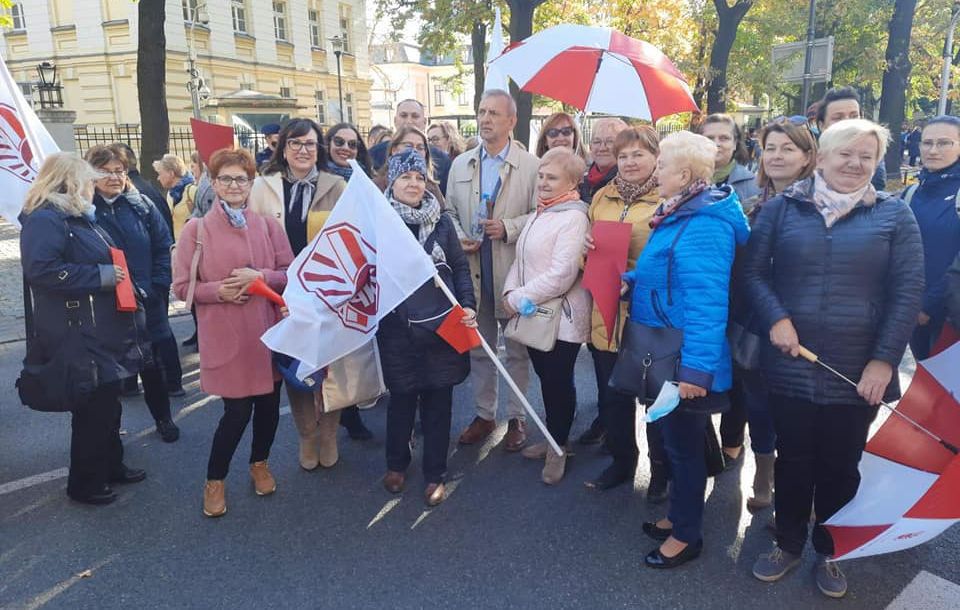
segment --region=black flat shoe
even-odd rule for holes
[[[680,566],[696,558],[701,554],[703,546],[702,539],[695,543],[690,544],[674,557],[666,557],[660,551],[659,547],[654,549],[644,557],[644,562],[646,566],[656,569],[672,569]]]
[[[134,469],[124,466],[123,465],[123,470],[115,474],[110,477],[110,483],[119,484],[130,484],[143,481],[146,477],[146,472],[141,469]]]
[[[167,443],[176,442],[180,436],[180,430],[172,420],[165,421],[159,422],[156,425],[157,431],[163,441]]]
[[[373,439],[373,434],[364,424],[360,418],[359,411],[356,406],[352,406],[343,410],[341,414],[340,425],[347,429],[348,435],[353,440],[364,441]]]
[[[197,335],[195,332],[192,336],[182,342],[181,345],[185,347],[189,347],[196,346],[198,342]]]
[[[168,388],[168,396],[173,397],[182,397],[186,395],[185,389],[181,386],[174,387]]]
[[[94,505],[106,505],[115,501],[117,497],[109,486],[104,485],[101,489],[92,493],[82,494],[78,494],[67,492],[68,497],[72,500],[79,503]]]
[[[596,479],[585,482],[585,486],[590,489],[601,491],[609,490],[632,480],[630,473],[624,472],[621,469],[614,466],[608,466]]]
[[[655,522],[644,522],[642,525],[642,531],[650,538],[657,541],[664,541],[672,535],[672,528],[668,528],[666,529],[658,527]]]
[[[590,427],[578,438],[577,443],[583,445],[595,445],[604,442],[607,434],[598,420],[594,420]]]

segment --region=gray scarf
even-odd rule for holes
[[[285,172],[285,177],[291,184],[291,193],[287,213],[291,211],[295,202],[301,197],[301,222],[306,222],[309,209],[312,203],[319,172],[315,165],[313,166],[309,174],[301,179],[296,178],[288,167]]]
[[[220,204],[227,216],[229,222],[234,228],[245,229],[247,226],[247,222],[243,212],[246,207],[238,209],[232,208],[229,204],[222,200],[219,200]]]
[[[425,191],[423,199],[420,206],[415,208],[400,202],[394,198],[391,190],[389,198],[390,204],[398,214],[405,224],[419,226],[418,241],[423,247],[439,221],[442,211],[441,207],[438,201],[429,191]],[[445,252],[436,240],[430,253],[435,264],[446,263]]]

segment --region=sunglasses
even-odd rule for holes
[[[337,147],[342,147],[346,146],[351,150],[357,150],[358,144],[358,140],[347,140],[338,136],[332,138],[333,145]]]
[[[564,127],[562,128],[552,128],[547,130],[546,133],[547,137],[554,138],[561,136],[568,137],[574,133],[574,129],[571,127]]]

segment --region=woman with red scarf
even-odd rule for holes
[[[556,343],[548,352],[528,347],[531,361],[540,381],[548,431],[560,446],[567,442],[576,409],[576,391],[574,381],[574,367],[581,345],[588,339],[590,331],[591,299],[580,283],[580,261],[584,239],[590,226],[587,214],[588,205],[580,200],[577,185],[584,171],[584,162],[570,149],[559,147],[548,151],[540,161],[537,188],[537,211],[526,223],[517,241],[517,256],[506,277],[504,288],[504,308],[510,316],[529,315],[533,307],[561,297],[558,315],[560,319]],[[556,485],[564,475],[566,456],[557,455],[545,442],[529,446],[522,451],[523,457],[546,461],[541,476],[545,484]]]

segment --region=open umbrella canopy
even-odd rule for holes
[[[611,28],[564,24],[544,30],[510,47],[489,64],[510,76],[523,91],[540,94],[569,104],[586,113],[597,112],[654,120],[667,115],[698,110],[684,77],[660,50],[648,43],[627,36]]]

